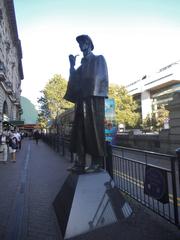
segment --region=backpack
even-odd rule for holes
[[[17,141],[15,137],[11,138],[9,142],[9,146],[13,149],[17,149]]]

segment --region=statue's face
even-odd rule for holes
[[[79,46],[81,51],[84,52],[88,50],[90,50],[91,46],[89,41],[88,40],[84,40],[84,41],[79,42]]]

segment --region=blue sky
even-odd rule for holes
[[[128,0],[102,0],[75,0],[33,0],[29,1],[19,0],[14,0],[19,36],[22,42],[23,54],[23,62],[25,78],[22,83],[22,95],[29,98],[34,103],[35,103],[40,91],[51,77],[57,72],[67,79],[69,70],[68,55],[80,53],[78,46],[75,40],[76,36],[84,33],[90,35],[94,43],[95,47],[94,54],[104,54],[108,65],[110,82],[112,82],[125,85],[138,79],[144,75],[153,72],[162,67],[180,59],[180,50],[179,46],[180,40],[180,0]]]

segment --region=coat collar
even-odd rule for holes
[[[81,63],[82,64],[83,64],[91,60],[94,56],[95,55],[91,52],[89,52],[91,53],[86,56],[82,58]]]

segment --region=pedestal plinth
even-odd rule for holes
[[[105,171],[102,171],[97,173],[79,174],[81,175],[74,174],[70,174],[67,178],[65,182],[53,203],[58,220],[62,235],[66,239],[78,239],[78,236],[82,237],[83,234],[87,235],[89,232],[96,231],[99,237],[102,228],[127,218],[131,215],[132,211],[130,206],[121,193],[114,185],[114,183],[109,174]]]

